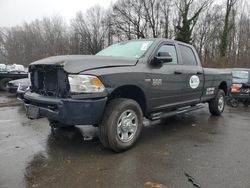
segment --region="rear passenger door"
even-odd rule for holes
[[[187,103],[193,103],[199,102],[203,92],[204,82],[204,76],[203,69],[200,64],[198,56],[196,52],[191,46],[182,44],[178,44],[179,50],[181,55],[183,66],[183,73],[185,76],[185,85],[184,94],[185,92],[184,98]]]

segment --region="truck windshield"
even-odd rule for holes
[[[136,41],[129,41],[116,44],[110,46],[104,49],[95,55],[102,56],[107,56],[124,57],[130,57],[139,58],[143,56],[146,51],[147,51],[154,41],[152,40],[140,40]]]
[[[248,79],[249,75],[250,74],[246,71],[233,71],[232,74],[233,74],[233,78],[240,79]]]

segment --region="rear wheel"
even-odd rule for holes
[[[218,116],[222,114],[224,110],[225,106],[225,94],[223,90],[218,90],[218,91],[214,99],[212,99],[209,103],[209,110],[212,115]]]
[[[130,148],[135,144],[139,137],[141,133],[143,121],[143,116],[142,111],[139,105],[136,101],[130,99],[121,98],[115,99],[110,102],[106,108],[103,120],[99,128],[99,136],[100,140],[105,147],[113,150],[119,152],[126,150]]]
[[[7,87],[8,82],[12,80],[11,78],[2,78],[4,79],[0,80],[0,90],[7,91],[8,90]]]

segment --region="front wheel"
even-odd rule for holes
[[[239,101],[235,99],[232,99],[231,102],[231,107],[236,108],[239,106]]]
[[[113,99],[108,105],[105,112],[102,123],[99,126],[99,136],[100,140],[104,146],[118,152],[124,151],[130,148],[135,144],[139,137],[141,133],[143,121],[143,115],[140,106],[136,101],[129,99],[121,98]]]
[[[225,94],[223,90],[218,90],[218,91],[214,99],[212,99],[209,103],[209,110],[212,115],[218,116],[222,114],[224,110],[225,106]]]

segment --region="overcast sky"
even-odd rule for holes
[[[98,4],[105,8],[107,8],[111,3],[117,0],[0,0],[0,27],[6,27],[21,24],[25,21],[29,22],[37,18],[39,18],[56,15],[60,15],[68,21],[75,16],[76,11],[84,11],[92,6]]]

